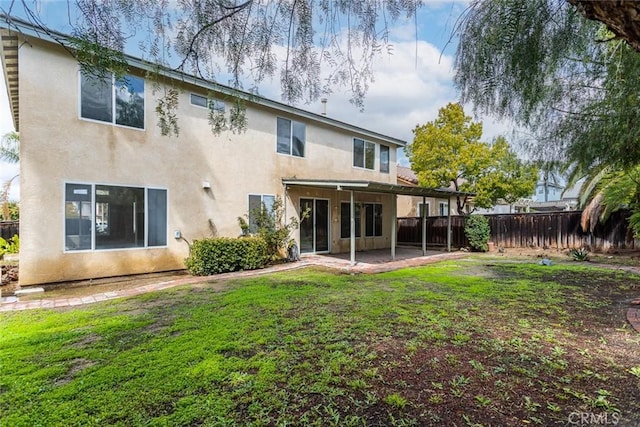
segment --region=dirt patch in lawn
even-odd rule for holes
[[[385,407],[392,417],[417,420],[419,425],[568,425],[583,416],[601,422],[606,419],[610,425],[640,425],[640,371],[630,376],[629,371],[640,366],[639,338],[626,321],[625,314],[631,300],[639,296],[638,287],[640,276],[619,270],[612,271],[548,269],[541,267],[526,279],[559,284],[558,296],[564,316],[544,315],[539,323],[535,311],[512,311],[512,318],[482,315],[483,328],[471,327],[461,318],[459,328],[454,327],[440,334],[430,334],[428,339],[391,338],[383,342],[372,344],[382,359],[376,363],[381,380],[375,383],[376,394],[389,400]],[[472,270],[480,276],[493,278],[506,283],[520,278],[521,270],[511,262],[490,261],[484,266],[474,265]]]

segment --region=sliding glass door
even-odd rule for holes
[[[308,210],[309,214],[300,224],[300,249],[301,253],[308,253],[329,252],[330,218],[329,201],[325,199],[308,199],[304,198],[300,200],[300,212],[302,213]]]

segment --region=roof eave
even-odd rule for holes
[[[282,178],[282,184],[288,186],[298,186],[322,188],[334,188],[339,191],[353,191],[377,193],[385,193],[398,195],[417,196],[441,198],[446,198],[461,196],[474,196],[474,193],[468,193],[444,189],[431,189],[423,187],[413,186],[408,186],[370,181],[332,180],[312,179]]]
[[[4,77],[6,85],[6,89],[14,127],[16,131],[19,131],[19,100],[18,91],[19,87],[18,74],[18,37],[9,30],[3,29],[0,33],[0,59],[2,63]]]

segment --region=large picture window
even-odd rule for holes
[[[294,121],[282,118],[277,118],[277,152],[283,154],[300,157],[305,157],[305,152],[306,128],[304,123]]]
[[[80,114],[82,118],[105,122],[123,126],[144,129],[144,79],[129,75],[117,80],[113,75],[101,78],[81,73],[80,104]]]
[[[375,167],[375,144],[373,143],[356,138],[354,138],[353,149],[353,165],[356,167],[364,168],[373,170]]]
[[[66,184],[65,197],[65,247],[66,251],[85,250],[95,250],[167,246],[167,191],[163,189],[85,184]]]

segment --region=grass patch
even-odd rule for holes
[[[374,275],[347,275],[319,269],[307,269],[232,281],[222,293],[206,286],[186,287],[72,309],[17,312],[0,315],[0,417],[3,425],[132,425],[460,425],[482,423],[505,425],[566,423],[571,412],[610,413],[622,420],[637,423],[640,412],[638,334],[626,326],[622,304],[638,294],[629,284],[638,282],[639,276],[581,265],[539,265],[476,261],[453,261]]]

